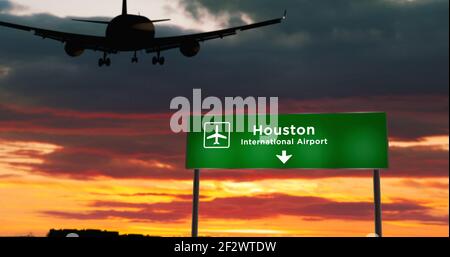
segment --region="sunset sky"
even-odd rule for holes
[[[172,134],[169,126],[171,98],[178,96],[192,97],[192,88],[201,88],[205,96],[279,96],[281,113],[299,113],[383,111],[388,115],[390,146],[390,169],[382,171],[383,232],[385,236],[448,236],[449,191],[448,10],[448,0],[407,0],[239,1],[184,0],[170,1],[129,0],[129,10],[155,19],[172,18],[171,22],[158,26],[157,35],[174,35],[207,30],[278,17],[286,7],[290,16],[285,24],[243,33],[235,37],[202,44],[202,50],[196,58],[186,59],[176,49],[165,53],[166,67],[151,66],[151,55],[140,53],[141,62],[136,65],[130,63],[131,54],[127,53],[111,56],[113,67],[101,70],[95,65],[100,53],[87,52],[76,60],[66,56],[61,43],[35,37],[30,33],[0,27],[0,236],[44,235],[52,228],[91,228],[163,236],[190,236],[193,171],[184,169],[186,134]],[[374,232],[372,179],[370,170],[202,170],[199,234],[205,236],[364,236]],[[113,17],[121,11],[121,1],[0,0],[0,20],[58,30],[102,35],[104,25],[75,23],[67,17]]]

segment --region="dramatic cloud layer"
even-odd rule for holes
[[[48,155],[33,156],[30,152],[18,153],[22,158],[37,157],[43,159],[42,163],[26,164],[35,172],[54,175],[62,175],[82,179],[104,176],[122,178],[190,179],[191,174],[185,170],[184,147],[173,147],[185,145],[185,134],[174,135],[170,130],[169,125],[170,114],[125,114],[94,112],[84,112],[47,108],[36,108],[30,109],[6,105],[1,105],[0,110],[0,130],[2,138],[12,141],[36,141],[52,144],[61,147]],[[374,97],[338,99],[326,99],[303,101],[290,101],[282,105],[281,111],[292,113],[305,112],[352,111],[354,105],[360,106],[360,110],[371,111],[384,110],[388,112],[390,137],[393,145],[390,149],[390,157],[391,169],[384,175],[394,177],[448,177],[448,143],[444,136],[437,145],[429,144],[423,138],[448,135],[448,96],[403,96],[401,97]],[[242,180],[276,178],[291,178],[302,177],[317,178],[343,176],[370,176],[369,172],[353,171],[315,171],[301,172],[294,170],[275,171],[271,170],[250,170],[240,171],[211,170],[204,173],[204,179],[223,179]],[[424,107],[409,106],[409,102],[420,102]],[[414,143],[406,147],[401,144],[402,140]],[[15,165],[23,165],[15,158]]]
[[[297,216],[310,221],[318,221],[326,219],[369,220],[373,219],[373,202],[338,202],[319,197],[303,197],[280,194],[246,197],[217,198],[211,201],[203,201],[201,215],[205,219],[236,219],[247,220],[268,218],[281,215]],[[166,203],[147,204],[143,203],[109,202],[100,201],[92,203],[91,208],[102,208],[85,213],[75,213],[60,211],[46,211],[42,214],[72,219],[94,219],[123,218],[138,221],[175,222],[189,218],[191,205],[190,201],[177,201]],[[418,203],[407,201],[398,201],[396,202],[383,204],[384,220],[391,221],[401,220],[405,221],[412,220],[425,223],[448,224],[448,216],[434,216],[429,213],[431,209]]]
[[[191,98],[193,88],[203,88],[203,96],[279,96],[281,113],[387,111],[390,142],[390,169],[383,171],[383,217],[389,235],[448,235],[448,129],[449,125],[448,74],[449,2],[445,0],[410,1],[394,0],[323,0],[319,1],[257,0],[250,1],[178,0],[187,15],[208,20],[211,15],[224,18],[224,27],[278,17],[288,8],[288,18],[283,24],[241,33],[234,37],[203,43],[199,56],[188,60],[175,49],[165,53],[166,66],[151,66],[151,55],[139,53],[139,65],[130,64],[132,53],[122,53],[112,56],[113,67],[97,68],[96,61],[103,53],[88,51],[79,58],[67,57],[62,43],[37,38],[31,33],[0,27],[0,178],[3,226],[0,232],[13,234],[34,229],[45,232],[52,226],[94,226],[143,233],[180,236],[180,231],[187,231],[191,207],[190,199],[192,172],[185,169],[185,134],[172,134],[169,128],[169,103],[173,97],[182,95]],[[243,229],[257,228],[268,236],[267,227],[294,235],[313,234],[325,235],[336,233],[344,223],[348,235],[355,235],[372,228],[373,214],[369,178],[371,171],[361,170],[202,170],[202,197],[201,214],[207,236],[235,222]],[[79,23],[50,14],[12,15],[19,7],[15,1],[0,1],[0,20],[68,32],[104,35],[104,25]],[[157,25],[157,36],[185,34],[193,32],[166,23]],[[279,226],[266,226],[277,219]],[[366,224],[367,228],[347,225]],[[302,222],[313,225],[306,228]]]
[[[206,1],[187,8],[194,11],[197,5],[209,7],[213,12],[248,13],[255,21],[279,16],[285,5],[289,10],[289,18],[284,24],[258,30],[245,32],[236,37],[203,44],[202,53],[195,59],[185,59],[176,50],[167,52],[168,65],[162,68],[150,66],[150,56],[141,56],[146,59],[138,65],[129,65],[131,54],[122,54],[113,57],[114,66],[109,69],[99,69],[95,66],[99,53],[89,53],[77,59],[72,59],[64,55],[62,44],[36,38],[29,33],[1,28],[2,44],[0,51],[0,65],[11,68],[11,72],[0,81],[0,96],[3,102],[14,102],[87,110],[149,112],[167,110],[170,98],[179,95],[190,96],[192,88],[204,88],[205,94],[222,96],[247,95],[280,96],[285,100],[330,97],[405,94],[448,94],[448,1],[421,1],[401,4],[394,1],[369,1],[347,0],[343,1],[323,1],[316,3],[309,1],[294,2],[290,1],[250,1],[237,5],[235,1]],[[82,24],[48,15],[38,15],[19,17],[2,14],[0,19],[25,24],[30,24],[58,30],[103,34],[102,25]],[[159,34],[171,34],[188,33],[175,27],[167,27],[158,25]]]

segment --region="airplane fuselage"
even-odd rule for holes
[[[142,49],[151,41],[155,38],[155,27],[152,21],[146,17],[134,15],[119,15],[112,20],[108,25],[106,31],[106,37],[109,43],[113,45],[117,50],[122,51],[134,51]]]

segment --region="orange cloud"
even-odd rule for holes
[[[305,220],[314,221],[341,219],[349,221],[354,220],[373,220],[373,202],[338,202],[320,197],[311,197],[293,196],[282,194],[273,194],[269,195],[258,195],[250,197],[237,197],[217,198],[210,201],[202,201],[201,218],[225,220],[229,219],[246,220],[270,218],[281,215],[297,216]],[[43,211],[43,214],[68,219],[86,219],[95,220],[99,219],[122,218],[134,221],[175,222],[189,218],[191,203],[186,201],[175,201],[164,203],[139,203],[98,201],[92,203],[90,207],[101,208],[82,213],[76,213],[64,211]],[[429,214],[430,208],[415,202],[404,200],[383,204],[383,219],[389,221],[415,221],[433,224],[448,225],[448,215],[440,216]]]

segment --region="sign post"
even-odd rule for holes
[[[373,173],[373,180],[374,200],[375,220],[375,233],[377,237],[382,237],[382,220],[381,199],[380,178],[380,171],[378,170],[374,170]]]
[[[187,136],[186,165],[187,169],[194,169],[194,176],[192,237],[198,236],[199,179],[201,169],[367,169],[374,170],[373,177],[375,213],[375,232],[378,236],[382,236],[381,216],[380,177],[379,169],[388,169],[388,140],[386,114],[378,112],[368,113],[301,114],[291,114],[272,116],[252,116],[248,115],[232,116],[215,116],[195,117],[190,121],[200,121],[199,131],[190,131]],[[278,122],[266,124],[266,120]]]
[[[193,202],[192,223],[192,228],[191,233],[192,231],[192,237],[198,237],[198,224],[199,204],[199,200],[200,180],[200,172],[199,168],[194,170],[193,191]]]

